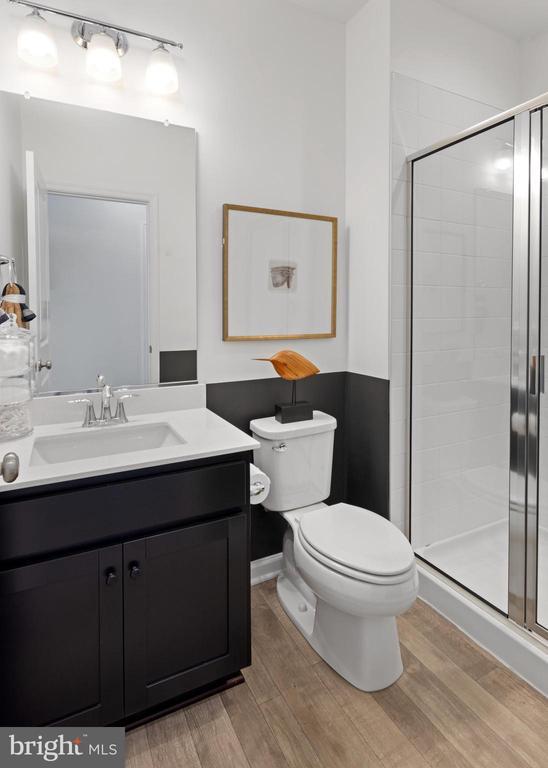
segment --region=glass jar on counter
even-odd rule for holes
[[[0,441],[12,440],[32,433],[31,404],[32,399],[31,336],[30,331],[18,327],[14,315],[10,315],[10,320],[0,326]]]

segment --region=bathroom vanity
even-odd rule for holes
[[[197,385],[196,206],[196,135],[191,128],[0,91],[0,117],[6,126],[2,185],[13,191],[9,269],[0,264],[0,284],[25,282],[36,317],[32,322],[32,434],[4,432],[0,455],[15,451],[21,464],[18,479],[9,484],[0,478],[0,725],[133,725],[241,680],[240,669],[250,663],[249,580],[249,464],[256,441],[206,409],[205,385]],[[0,404],[10,426],[16,404],[11,380],[1,388]]]
[[[249,462],[255,441],[204,408],[137,416],[130,425],[86,430],[75,424],[39,426],[34,435],[18,442],[22,471],[18,482],[0,486],[0,675],[2,680],[1,725],[103,725],[136,723],[237,681],[240,669],[250,663],[249,574]],[[35,448],[43,440],[70,438],[76,447],[92,433],[99,436],[141,429],[152,422],[171,426],[185,442],[126,453],[62,461],[54,454],[36,459]]]

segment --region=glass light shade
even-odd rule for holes
[[[46,69],[56,66],[58,62],[57,46],[46,21],[38,12],[33,12],[24,18],[17,39],[17,51],[20,58],[30,65]]]
[[[151,54],[148,66],[146,72],[145,83],[147,90],[159,95],[167,95],[175,93],[179,87],[179,81],[176,67],[170,52],[163,45],[159,45]]]
[[[103,32],[100,32],[93,35],[87,46],[86,61],[86,68],[87,74],[94,78],[103,82],[115,82],[120,80],[122,76],[122,68],[120,58],[116,49],[113,39]]]

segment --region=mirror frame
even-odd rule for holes
[[[338,243],[338,218],[336,217],[280,210],[231,204],[223,204],[223,341],[283,340],[308,339],[324,339],[336,337],[337,305],[337,265]],[[230,335],[229,326],[229,216],[231,211],[255,213],[290,218],[296,218],[326,222],[330,223],[332,227],[332,258],[331,281],[331,328],[329,332],[325,333],[273,335],[254,335],[238,336]]]

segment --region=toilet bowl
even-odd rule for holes
[[[287,614],[318,654],[344,678],[361,690],[372,691],[387,687],[396,681],[403,671],[396,621],[396,617],[410,608],[417,596],[418,578],[413,551],[408,541],[392,523],[367,509],[343,503],[328,505],[322,502],[330,493],[333,441],[336,419],[316,410],[312,421],[284,425],[271,418],[251,421],[251,430],[261,447],[255,451],[254,461],[271,479],[271,491],[263,506],[281,513],[289,525],[284,537],[282,569],[277,584],[279,599]]]

